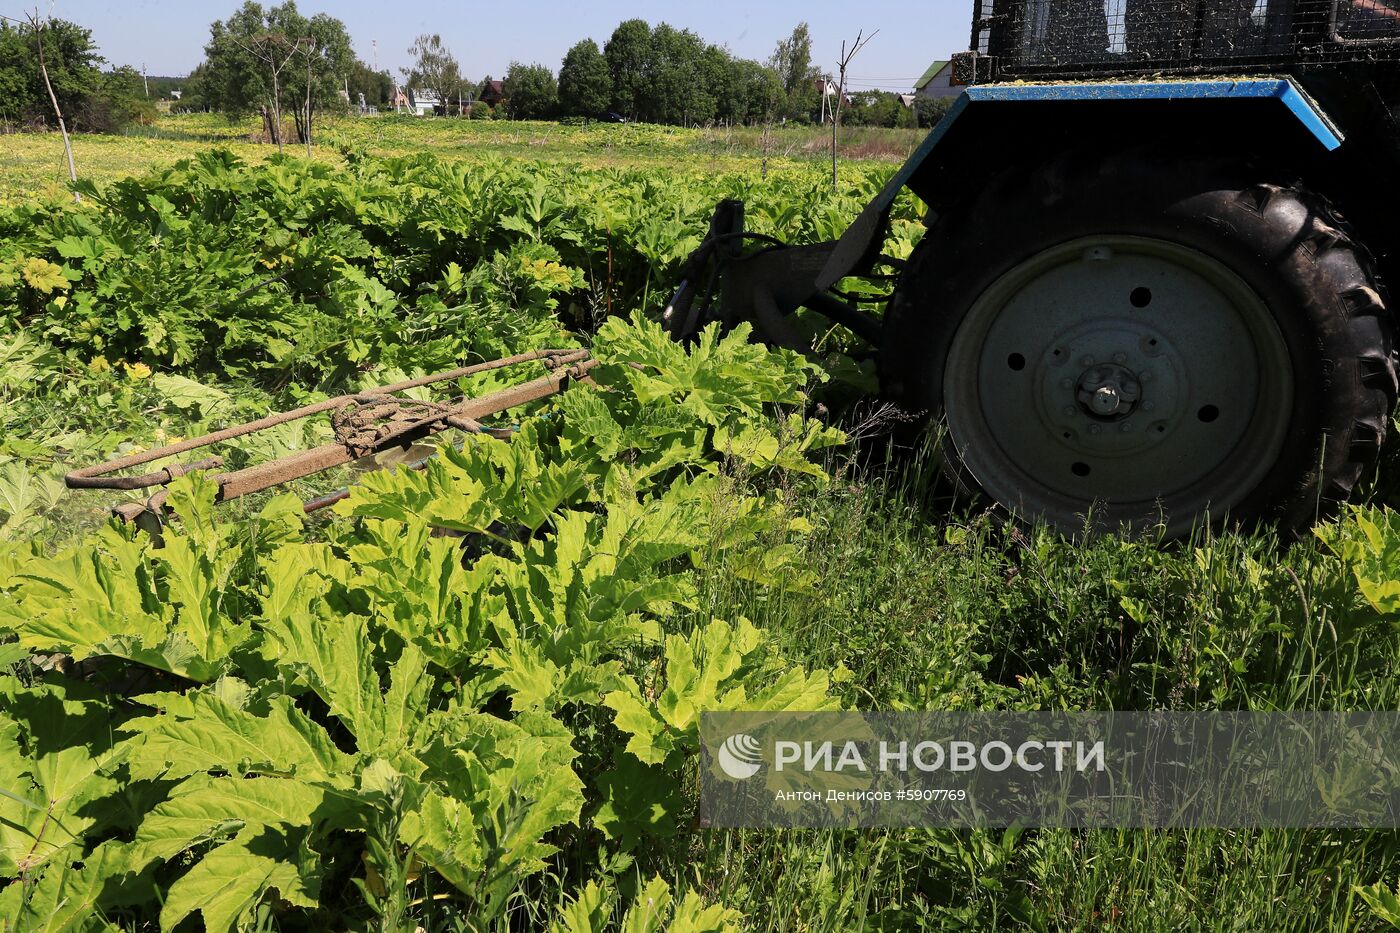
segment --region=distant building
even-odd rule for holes
[[[417,116],[434,115],[444,105],[435,92],[424,89],[409,89],[409,94],[412,110]]]
[[[829,98],[833,98],[837,95],[838,87],[838,82],[828,80],[824,78],[816,78],[813,82],[814,87],[818,95]],[[842,106],[844,107],[850,104],[850,99],[848,95],[842,95]]]
[[[503,82],[499,80],[490,80],[483,84],[478,100],[493,108],[499,106],[506,98],[503,89]]]
[[[962,93],[963,88],[952,85],[951,81],[953,73],[951,61],[934,61],[916,84],[914,89],[916,96],[935,99],[957,97]]]
[[[170,92],[170,98],[173,100],[180,100],[183,93],[181,89],[172,89]]]

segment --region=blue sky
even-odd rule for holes
[[[536,0],[465,3],[436,0],[298,0],[302,13],[328,12],[344,21],[361,58],[370,64],[376,39],[379,65],[395,73],[408,64],[407,48],[418,33],[439,32],[470,77],[500,76],[512,59],[543,62],[556,70],[567,48],[581,38],[592,37],[601,44],[620,20],[633,17],[685,27],[743,57],[764,59],[800,19],[810,22],[818,66],[834,69],[843,38],[852,39],[859,29],[880,32],[852,65],[850,84],[856,90],[874,87],[905,91],[931,62],[967,46],[972,0],[927,0],[921,3],[891,0],[746,0],[703,0],[681,3],[616,0]],[[145,66],[150,74],[184,75],[200,61],[210,22],[228,16],[242,0],[38,0],[41,9],[91,28],[104,56],[115,65]],[[0,13],[17,16],[37,0],[0,0]]]

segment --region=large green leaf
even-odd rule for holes
[[[237,841],[228,843],[207,854],[189,871],[171,885],[160,913],[161,931],[170,931],[195,910],[202,912],[205,930],[215,933],[230,930],[271,891],[275,890],[281,899],[295,906],[314,907],[318,902],[297,869],[295,850],[290,846],[265,845],[265,838],[251,842]],[[250,843],[260,851],[250,849]]]
[[[304,779],[331,780],[351,767],[353,759],[338,750],[323,728],[308,718],[288,697],[274,697],[262,715],[237,707],[211,691],[196,691],[186,694],[152,694],[140,699],[158,710],[156,715],[129,720],[124,728],[141,736],[133,745],[130,766],[135,778],[182,777],[205,771],[225,771],[238,774],[259,773],[294,775]]]

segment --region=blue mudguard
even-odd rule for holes
[[[913,179],[926,160],[957,131],[961,119],[973,108],[989,104],[1077,102],[1141,102],[1145,105],[1222,100],[1277,101],[1281,112],[1290,116],[1329,153],[1343,146],[1344,135],[1319,107],[1291,78],[1267,78],[1166,81],[980,85],[968,88],[910,158],[890,180],[845,233],[816,284],[823,291],[847,275],[872,252],[873,242],[882,230],[890,208],[901,189]]]

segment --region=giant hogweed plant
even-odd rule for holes
[[[782,485],[825,479],[812,457],[841,436],[791,411],[814,372],[804,360],[710,332],[689,352],[639,320],[607,323],[598,336],[597,388],[579,387],[524,421],[512,443],[470,437],[461,449],[445,447],[423,472],[374,473],[339,507],[343,520],[311,528],[290,496],[271,499],[251,524],[224,524],[214,512],[214,485],[196,473],[172,485],[173,520],[160,542],[116,525],[56,555],[11,550],[0,555],[0,656],[10,672],[0,678],[0,875],[0,915],[20,929],[90,929],[114,922],[175,927],[195,915],[211,931],[260,924],[397,928],[451,912],[477,928],[500,921],[516,893],[547,868],[577,875],[558,929],[725,929],[739,918],[690,894],[675,900],[659,878],[640,887],[647,857],[684,825],[699,710],[834,708],[827,673],[793,667],[747,619],[697,619],[695,563],[719,560],[758,587],[773,583],[803,526],[788,510]]]
[[[557,311],[570,323],[591,323],[594,311],[656,306],[705,228],[716,200],[740,195],[751,200],[755,229],[795,242],[827,239],[839,234],[883,181],[878,173],[864,177],[861,189],[837,196],[813,179],[660,175],[636,169],[593,169],[529,162],[454,163],[426,156],[394,159],[353,158],[343,168],[282,157],[251,167],[226,150],[211,150],[147,176],[84,189],[85,209],[39,203],[0,211],[0,331],[18,325],[86,361],[98,355],[177,370],[251,379],[265,385],[343,383],[368,368],[451,368],[464,358],[490,358],[558,342]],[[897,206],[897,229],[917,230],[918,208],[906,198]]]

